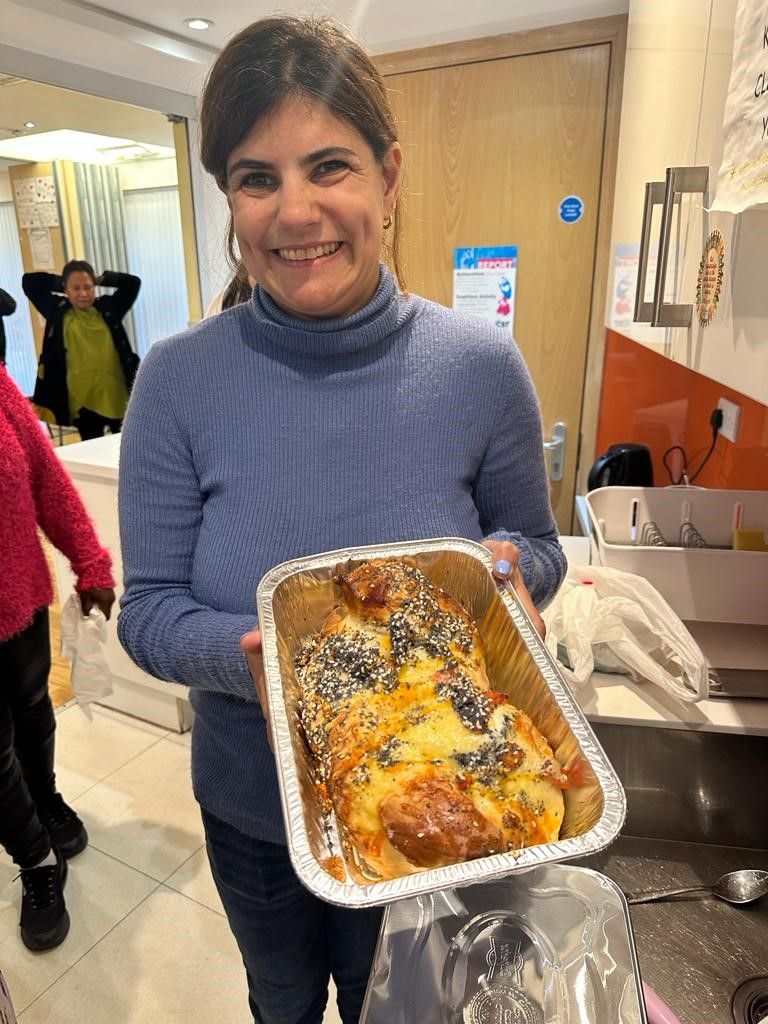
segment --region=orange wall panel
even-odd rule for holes
[[[689,473],[697,469],[711,442],[710,416],[722,396],[742,407],[739,434],[736,444],[718,436],[713,454],[695,481],[697,485],[728,489],[768,489],[768,407],[718,383],[608,328],[595,458],[611,445],[619,442],[647,444],[651,450],[655,484],[663,486],[672,482],[662,460],[664,452],[674,445],[682,445],[688,456]],[[680,466],[679,453],[672,453],[668,460],[675,472]]]

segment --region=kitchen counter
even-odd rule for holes
[[[121,595],[122,568],[118,522],[117,485],[120,434],[57,447],[56,453],[70,474],[96,526],[100,540],[112,553],[117,597]],[[188,731],[192,721],[192,710],[187,698],[188,690],[185,686],[156,679],[139,669],[126,654],[118,640],[113,618],[107,629],[106,654],[113,682],[113,692],[99,703],[176,732]],[[74,581],[67,558],[54,548],[54,567],[60,602],[64,603],[73,586]]]
[[[584,687],[572,691],[590,721],[596,722],[734,733],[746,735],[768,735],[768,699],[710,699],[691,704],[681,701],[652,684],[636,683],[624,676],[595,673]],[[768,695],[768,677],[765,690]]]
[[[707,699],[694,704],[681,701],[651,683],[634,683],[627,676],[595,672],[585,686],[573,689],[574,695],[590,721],[597,722],[719,732],[731,732],[746,735],[768,735],[768,698],[754,699]],[[590,557],[589,539],[585,537],[560,537],[570,567],[589,565]],[[768,696],[768,672],[765,672],[765,692]]]
[[[707,700],[694,705],[681,702],[652,685],[634,683],[624,676],[595,673],[588,684],[573,693],[591,721],[695,730],[731,732],[749,735],[768,735],[768,700]],[[99,533],[119,560],[116,489],[120,435],[108,436],[57,448],[57,453],[74,478],[97,525]],[[189,717],[183,688],[167,689],[170,685],[153,680],[131,665],[115,640],[109,652],[117,667],[122,692],[131,688],[131,702],[120,709],[177,729],[178,707],[183,709],[181,729],[188,727]],[[590,549],[588,537],[566,536],[560,538],[570,566],[589,565]],[[62,593],[68,592],[71,581],[65,567],[56,565]],[[169,701],[170,721],[161,706],[163,700]],[[136,694],[150,699],[135,703]]]
[[[727,1024],[732,1021],[731,999],[737,986],[747,978],[768,974],[768,899],[746,907],[734,907],[711,896],[693,895],[629,907],[642,977],[678,1016],[681,1024]],[[604,853],[576,862],[610,876],[625,892],[711,883],[725,872],[746,867],[768,869],[768,852],[705,844],[683,843],[622,836]]]
[[[609,876],[626,892],[710,884],[726,872],[743,868],[768,869],[768,790],[762,783],[768,773],[768,738],[723,731],[631,725],[625,721],[619,724],[593,722],[596,736],[621,780],[627,799],[627,816],[620,837],[606,850],[578,862]],[[737,986],[750,977],[768,974],[768,899],[747,907],[734,907],[709,895],[693,894],[629,907],[642,977],[674,1011],[682,1024],[731,1024],[730,1001]]]

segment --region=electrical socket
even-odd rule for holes
[[[741,410],[740,406],[722,397],[718,401],[718,408],[722,410],[723,416],[723,421],[718,434],[735,443],[738,437],[739,431]]]

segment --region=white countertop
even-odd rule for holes
[[[624,676],[594,673],[584,688],[572,691],[590,721],[617,724],[650,726],[716,732],[733,732],[746,735],[768,735],[768,699],[709,699],[694,703],[683,703],[653,684],[635,683]]]
[[[88,476],[100,478],[117,479],[120,444],[120,434],[107,434],[102,437],[60,446],[55,449],[60,460],[74,476]]]
[[[692,704],[680,701],[652,684],[634,683],[625,676],[594,673],[586,686],[573,693],[590,720],[597,722],[654,726],[662,725],[669,728],[768,735],[768,699],[707,700]],[[74,477],[117,478],[120,435],[108,436],[57,448],[57,453]],[[589,538],[565,536],[560,538],[570,566],[590,564]]]
[[[768,699],[710,699],[694,703],[685,703],[651,683],[637,683],[624,676],[595,672],[583,688],[573,690],[574,695],[590,721],[627,725],[664,726],[668,728],[737,733],[768,736]],[[560,537],[570,566],[589,565],[589,540],[584,537]]]

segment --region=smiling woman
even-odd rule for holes
[[[380,921],[379,910],[327,907],[299,885],[286,849],[275,766],[257,693],[261,681],[260,634],[254,627],[256,586],[265,572],[284,560],[340,548],[450,536],[481,540],[493,553],[499,575],[512,578],[531,614],[554,593],[566,568],[549,505],[537,398],[519,352],[507,333],[404,292],[398,265],[398,210],[403,158],[382,80],[368,55],[334,22],[277,17],[254,23],[229,42],[211,69],[201,108],[201,159],[227,198],[242,265],[256,284],[250,299],[149,350],[137,379],[124,427],[120,463],[120,510],[125,589],[117,631],[130,656],[153,676],[189,684],[194,709],[193,784],[203,817],[212,872],[246,967],[252,1016],[264,1024],[321,1024],[330,973],[334,976],[343,1024],[358,1022]]]
[[[402,152],[398,143],[392,143],[379,162],[361,134],[333,114],[324,103],[305,96],[287,99],[257,122],[229,156],[225,188],[241,256],[251,274],[284,310],[305,318],[338,318],[352,315],[372,299],[379,282],[379,260],[385,221],[391,220],[400,187]]]

